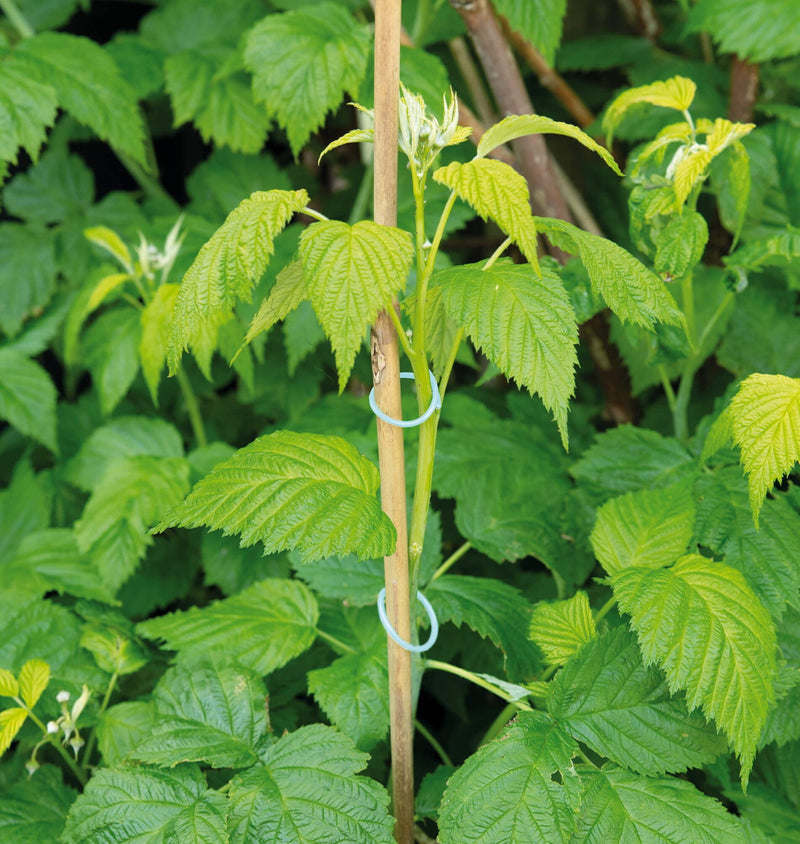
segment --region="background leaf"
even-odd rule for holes
[[[56,451],[56,417],[55,413],[56,397],[56,389],[46,371],[36,363],[16,352],[0,349],[0,417],[18,429],[22,434],[30,436],[48,447],[52,451]]]
[[[548,603],[540,602],[534,607],[530,622],[529,636],[543,652],[549,665],[563,665],[585,644],[597,636],[597,631],[586,591],[579,590],[569,599]]]

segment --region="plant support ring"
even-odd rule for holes
[[[387,423],[399,427],[405,428],[414,427],[420,425],[433,415],[435,412],[441,408],[442,403],[437,382],[432,371],[428,370],[429,372],[432,394],[430,405],[422,415],[412,420],[399,420],[387,415],[378,408],[374,395],[374,386],[369,394],[369,405],[375,415]],[[413,380],[414,376],[413,372],[400,372],[400,379]]]
[[[417,598],[426,610],[431,626],[431,632],[426,642],[419,645],[414,645],[403,640],[392,626],[387,616],[385,603],[386,591],[385,587],[378,593],[377,607],[380,620],[387,633],[399,646],[412,653],[421,653],[427,651],[435,644],[439,630],[439,623],[432,605],[418,589]]]

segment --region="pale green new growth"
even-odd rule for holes
[[[724,731],[741,762],[742,783],[747,784],[758,742],[774,697],[773,686],[776,640],[775,630],[769,615],[739,571],[693,553],[681,558],[670,568],[627,567],[613,576],[612,584],[620,609],[631,616],[646,663],[656,663],[664,670],[671,690],[685,690],[689,709],[698,707]]]
[[[579,589],[570,599],[548,603],[540,603],[535,606],[531,617],[529,633],[530,637],[541,649],[549,665],[563,665],[585,644],[598,635],[587,593]]]
[[[518,246],[536,272],[540,273],[537,252],[537,232],[530,209],[528,185],[524,178],[509,165],[493,159],[478,159],[465,163],[454,162],[433,172],[434,181],[446,185],[478,212],[484,220],[492,219]]]
[[[185,501],[170,512],[154,529],[156,533],[175,526],[194,527],[204,526],[240,536],[242,547],[262,541],[266,553],[297,548],[305,562],[353,552],[363,559],[380,557],[393,550],[395,542],[394,527],[381,510],[376,497],[379,481],[377,468],[340,437],[278,431],[257,439],[222,463],[198,483]]]
[[[696,84],[691,80],[680,76],[676,76],[664,81],[658,81],[651,84],[629,89],[617,97],[608,108],[602,122],[603,129],[606,133],[608,146],[612,146],[613,138],[613,133],[627,110],[635,104],[646,103],[661,107],[675,109],[682,112],[688,109],[692,102],[696,91]]]
[[[553,120],[547,116],[535,115],[510,115],[488,129],[481,138],[477,148],[477,158],[482,158],[498,147],[524,135],[537,134],[556,134],[571,137],[599,155],[604,162],[619,176],[623,175],[610,152],[574,125]]]
[[[742,382],[727,411],[730,421],[730,429],[734,442],[740,447],[742,463],[747,474],[751,506],[756,527],[764,498],[774,484],[788,474],[800,457],[800,379],[783,376],[755,373]]]
[[[575,349],[578,338],[575,316],[567,294],[558,275],[549,269],[543,269],[540,277],[530,266],[513,264],[505,258],[486,270],[475,264],[444,270],[434,275],[433,284],[440,288],[446,312],[459,324],[463,326],[475,345],[508,376],[532,393],[537,393],[558,424],[564,446],[568,446],[567,417],[568,403],[574,391],[574,368],[578,360]]]
[[[610,575],[633,566],[656,568],[670,565],[686,552],[693,533],[695,513],[690,484],[681,483],[663,489],[635,491],[608,501],[598,510],[596,520],[590,539],[596,557]]]
[[[245,344],[249,343],[259,335],[267,331],[279,321],[285,319],[307,296],[306,285],[301,262],[293,261],[281,270],[278,274],[274,285],[268,297],[262,301],[260,308],[251,323],[245,338]]]
[[[201,368],[208,377],[211,357],[218,327],[230,317],[237,301],[251,301],[252,289],[263,273],[274,251],[273,240],[287,224],[294,213],[302,210],[309,201],[305,190],[293,191],[273,190],[254,193],[229,214],[224,223],[203,247],[185,276],[175,302],[168,351],[169,372],[174,373],[179,365],[182,352],[191,347]]]
[[[319,321],[330,341],[336,358],[340,392],[345,387],[357,353],[368,330],[380,311],[391,306],[394,297],[405,288],[406,279],[414,257],[414,244],[408,232],[392,227],[379,225],[370,221],[361,221],[352,226],[338,220],[313,223],[304,231],[300,241],[300,252],[307,293]]]
[[[22,667],[19,674],[19,693],[25,705],[30,709],[34,707],[49,683],[50,677],[50,668],[47,662],[40,659],[30,659]]]
[[[152,398],[154,405],[158,405],[158,390],[161,374],[166,361],[171,322],[176,299],[179,292],[179,285],[166,283],[159,286],[141,314],[142,331],[139,349],[139,355],[143,374]]]

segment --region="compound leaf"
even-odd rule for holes
[[[337,220],[312,223],[300,237],[300,252],[308,296],[335,353],[340,391],[344,389],[356,355],[369,326],[381,310],[392,305],[392,297],[404,289],[414,254],[413,241],[409,233],[393,227],[379,225],[371,221],[361,221],[352,226]]]
[[[283,736],[262,754],[261,763],[236,776],[232,781],[230,791],[230,844],[255,844],[281,840],[322,844],[331,841],[345,841],[349,844],[393,844],[393,822],[388,812],[388,794],[377,782],[355,774],[366,765],[368,756],[358,751],[347,737],[330,727],[315,723]]]
[[[599,155],[606,164],[618,175],[623,175],[610,152],[584,132],[574,125],[557,121],[541,115],[532,114],[530,115],[510,115],[488,129],[482,136],[477,148],[477,154],[481,159],[496,148],[517,138],[532,134],[555,134],[571,137]]]
[[[748,475],[749,494],[754,521],[758,527],[759,514],[765,496],[775,483],[788,474],[800,457],[800,379],[756,373],[743,380],[728,409],[734,441],[740,446],[743,466]]]
[[[310,136],[322,123],[327,112],[339,106],[345,91],[355,96],[365,75],[370,41],[365,28],[356,25],[346,10],[329,1],[282,14],[270,14],[252,28],[247,38],[245,65],[253,74],[253,92],[286,129],[293,152],[297,155]]]
[[[141,766],[129,766],[99,769],[92,777],[83,794],[79,796],[70,809],[62,839],[65,844],[83,844],[90,841],[94,844],[136,844],[147,841],[162,841],[164,833],[183,810],[199,802],[206,803],[209,795],[206,790],[203,775],[195,765],[181,765],[168,770]]]
[[[587,593],[579,589],[571,598],[551,603],[540,603],[535,606],[530,621],[529,636],[537,644],[544,654],[548,663],[552,665],[564,665],[585,644],[597,636],[597,631],[589,602]]]
[[[598,511],[591,537],[592,546],[598,560],[609,574],[613,575],[622,569],[633,566],[653,568],[670,565],[686,551],[694,531],[695,511],[691,496],[691,487],[685,482],[655,490],[645,489],[632,492],[606,502]]]
[[[216,768],[235,768],[248,766],[257,762],[256,747],[268,730],[265,702],[266,691],[260,677],[251,670],[238,665],[202,656],[197,660],[183,661],[168,671],[159,682],[154,693],[156,720],[148,735],[135,748],[131,756],[144,762],[164,766],[171,766],[183,762],[204,762]]]
[[[589,275],[593,289],[621,319],[649,329],[658,321],[670,325],[683,326],[684,318],[662,280],[624,249],[612,241],[584,231],[562,220],[536,217],[536,225],[554,245],[579,257]]]
[[[0,349],[0,417],[8,422],[22,433],[44,444],[52,451],[56,451],[56,389],[46,371],[38,364],[15,351]]]
[[[269,673],[309,648],[315,639],[318,608],[313,594],[302,582],[279,579],[265,579],[249,587],[238,594],[205,607],[176,612],[143,622],[137,628],[142,635],[152,639],[163,639],[168,648],[197,653],[214,652],[233,659],[262,675]]]
[[[0,711],[0,754],[3,754],[9,747],[26,720],[28,712],[25,708],[16,707]]]
[[[583,794],[574,840],[594,844],[602,842],[643,842],[690,841],[694,844],[744,844],[745,839],[740,821],[717,801],[705,795],[688,782],[675,778],[646,778],[608,763],[601,769],[580,769],[581,779],[588,784]]]
[[[624,628],[617,628],[587,643],[561,670],[553,681],[547,700],[549,712],[573,738],[585,743],[596,752],[628,768],[650,776],[670,771],[679,772],[694,767],[700,767],[726,752],[727,742],[698,714],[689,714],[683,698],[671,696],[662,674],[654,667],[645,667],[635,636]]]
[[[539,266],[537,254],[537,231],[531,212],[528,184],[524,178],[509,165],[498,160],[481,158],[465,163],[454,162],[435,171],[433,177],[435,181],[448,187],[477,211],[484,220],[491,219],[516,243],[533,268],[539,273]]]
[[[696,84],[691,80],[680,76],[676,76],[664,81],[657,81],[650,84],[629,89],[617,97],[607,109],[602,122],[603,129],[606,134],[608,146],[612,144],[614,131],[625,113],[631,106],[642,103],[648,103],[659,107],[675,109],[682,112],[689,108],[694,98],[696,90]]]
[[[440,621],[448,621],[458,626],[466,625],[483,637],[487,638],[504,653],[507,671],[512,678],[524,680],[532,677],[538,667],[536,655],[527,636],[530,614],[529,603],[515,588],[496,579],[456,575],[445,575],[432,582],[425,590],[426,595],[433,605]]]
[[[670,568],[649,569],[641,567],[623,569],[613,577],[612,584],[621,610],[631,615],[646,664],[656,663],[665,671],[671,691],[685,690],[690,710],[700,706],[707,718],[713,718],[728,737],[741,763],[743,784],[747,781],[758,742],[774,697],[773,689],[776,637],[774,626],[767,612],[741,574],[730,566],[691,553],[681,558]]]
[[[501,841],[511,844],[567,844],[571,838],[578,801],[571,759],[578,747],[573,740],[543,713],[526,711],[516,718],[499,738],[477,750],[450,778],[439,811],[439,838],[442,844],[474,844],[478,842]]]
[[[279,431],[259,438],[216,467],[208,476],[197,483],[188,498],[161,521],[155,531],[175,526],[192,527],[204,526],[240,535],[243,547],[261,541],[267,554],[297,548],[303,560],[308,561],[352,553],[366,559],[390,553],[396,543],[393,525],[381,510],[376,497],[379,481],[376,467],[340,437]]]
[[[273,241],[295,213],[303,209],[309,200],[306,191],[271,190],[254,192],[230,213],[223,224],[201,250],[184,277],[175,302],[167,355],[171,373],[177,369],[182,352],[188,348],[193,350],[204,373],[209,376],[210,357],[214,347],[217,327],[231,316],[234,305],[240,301],[250,302],[253,287],[263,274],[274,251]]]
[[[578,336],[574,313],[567,294],[557,274],[545,268],[538,275],[530,266],[513,264],[502,259],[484,271],[479,265],[470,265],[439,271],[432,282],[439,287],[447,313],[464,328],[475,344],[505,374],[533,393],[538,393],[555,418],[565,447],[568,443],[566,420],[569,401],[574,391],[574,368],[577,362],[575,347]]]

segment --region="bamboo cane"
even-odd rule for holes
[[[374,221],[384,225],[396,225],[399,64],[401,21],[401,0],[377,0],[375,7],[375,80]],[[389,621],[404,640],[410,641],[410,608],[405,471],[402,429],[377,419],[382,508],[398,530],[396,551],[385,559],[386,608]],[[396,841],[400,844],[413,844],[413,726],[411,654],[387,637],[390,703],[392,786]],[[372,368],[376,402],[383,412],[394,418],[401,418],[398,342],[392,321],[386,312],[381,312],[373,327],[371,337]]]

